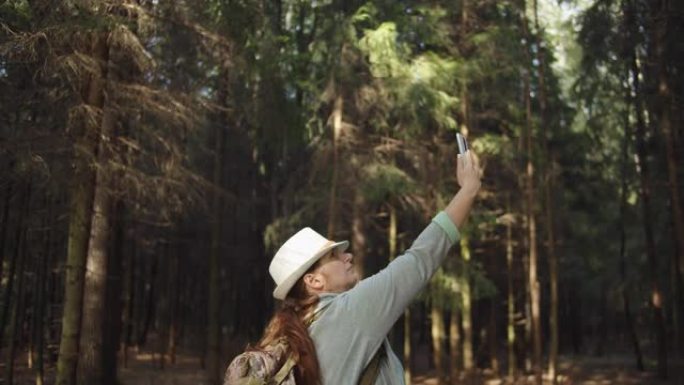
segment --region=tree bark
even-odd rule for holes
[[[34,307],[35,316],[33,321],[34,329],[33,336],[36,353],[35,376],[35,381],[36,385],[44,385],[44,379],[45,322],[47,303],[47,285],[49,278],[50,267],[52,263],[54,236],[54,200],[48,195],[45,200],[46,207],[45,226],[46,231],[44,247],[44,256],[37,258],[37,279],[36,288],[37,292]]]
[[[538,267],[538,252],[535,208],[536,198],[534,181],[535,173],[533,142],[532,112],[530,91],[531,75],[531,60],[529,56],[529,46],[523,45],[527,66],[524,77],[524,93],[526,117],[525,122],[526,163],[525,174],[526,187],[525,192],[527,213],[526,211],[529,245],[529,263],[528,282],[530,293],[530,309],[533,358],[532,363],[532,368],[535,378],[535,384],[542,385],[542,348],[540,320],[540,287],[537,275]],[[525,40],[529,41],[530,35],[528,31],[528,20],[526,14],[526,0],[522,0],[520,8],[522,29]]]
[[[5,248],[7,232],[9,225],[9,218],[12,194],[13,184],[14,183],[10,180],[7,181],[7,186],[5,190],[5,198],[3,207],[2,224],[0,228],[0,279],[2,279],[3,275],[5,252]]]
[[[499,362],[497,354],[497,322],[496,311],[497,307],[495,299],[489,299],[489,308],[490,308],[488,320],[487,331],[487,340],[488,344],[489,356],[490,367],[493,373],[498,377],[499,375]]]
[[[9,342],[6,352],[6,370],[4,380],[6,384],[14,384],[14,362],[16,354],[16,343],[19,338],[16,334],[19,327],[19,321],[24,314],[25,288],[25,266],[28,255],[26,251],[27,231],[23,218],[27,218],[29,213],[31,190],[31,183],[28,184],[26,196],[24,202],[23,213],[19,221],[13,265],[10,269],[10,273],[18,279],[17,286],[17,292],[13,300],[6,295],[5,298],[5,307],[11,303],[9,325],[9,329],[6,331]],[[6,294],[11,293],[14,288],[9,283],[6,289]],[[4,325],[0,332],[5,333]]]
[[[112,113],[103,101],[103,115],[99,129],[100,139],[96,158],[100,164],[96,171],[90,234],[86,259],[86,267],[83,292],[82,317],[78,363],[78,383],[83,385],[92,384],[105,384],[105,378],[103,374],[104,356],[103,352],[105,328],[107,272],[108,262],[108,249],[111,226],[110,221],[111,209],[110,186],[110,179],[106,167],[106,163],[110,156],[108,148],[113,132],[114,123]],[[102,76],[104,81],[103,90],[106,94],[106,85],[109,50],[107,43],[108,33],[100,33],[97,37],[97,60],[103,64]]]
[[[29,204],[28,195],[27,193],[21,201],[16,229],[14,236],[15,240],[11,254],[12,256],[9,262],[7,280],[2,300],[2,314],[0,317],[0,346],[3,346],[5,339],[5,331],[7,327],[8,317],[11,317],[13,291],[15,290],[14,283],[16,275],[17,265],[20,254],[20,248],[23,236],[23,232],[24,222],[26,218],[23,212]],[[11,334],[9,338],[13,338]]]
[[[626,268],[627,264],[626,257],[626,239],[625,218],[627,207],[627,191],[628,187],[627,178],[628,152],[629,140],[631,129],[629,121],[629,111],[630,101],[629,90],[627,89],[625,101],[626,107],[624,122],[625,129],[622,147],[621,186],[619,223],[620,241],[620,263],[621,293],[623,301],[623,308],[627,329],[634,351],[637,369],[640,371],[644,370],[643,360],[639,341],[633,321],[631,310],[629,294],[627,288],[627,279]]]
[[[78,368],[78,383],[83,385],[90,384],[105,384],[105,379],[103,375],[104,359],[104,333],[109,331],[104,329],[105,317],[105,294],[106,296],[108,253],[107,248],[110,230],[109,220],[111,211],[105,176],[98,172],[93,211],[93,215],[85,276],[83,302],[83,324],[81,329]]]
[[[14,363],[16,356],[16,347],[17,343],[20,338],[17,333],[21,334],[19,331],[20,320],[24,314],[25,290],[25,274],[24,272],[26,260],[28,257],[24,251],[25,247],[25,240],[22,240],[20,249],[22,254],[19,258],[19,265],[16,273],[18,281],[17,294],[15,298],[12,302],[12,306],[8,330],[7,331],[9,342],[6,353],[6,370],[4,379],[6,384],[14,384]],[[26,237],[25,231],[23,233],[22,238]]]
[[[463,366],[466,376],[469,376],[474,369],[473,344],[472,311],[472,294],[470,278],[470,266],[471,254],[468,235],[461,234],[460,246],[461,248],[461,254],[464,264],[464,274],[462,282],[462,313],[463,339]]]
[[[176,247],[172,247],[171,258],[169,269],[169,287],[168,292],[171,297],[170,300],[170,317],[168,329],[167,354],[172,365],[176,364],[176,353],[178,342],[178,314],[182,287],[180,283],[179,254],[179,245],[173,245]]]
[[[646,250],[649,268],[649,275],[651,287],[651,295],[650,304],[653,316],[653,325],[656,336],[656,340],[658,376],[662,379],[667,378],[667,351],[665,327],[665,322],[663,312],[663,297],[658,275],[658,263],[651,220],[651,185],[646,145],[646,125],[644,117],[643,96],[640,84],[640,71],[637,59],[637,54],[633,49],[630,56],[633,93],[633,100],[636,118],[635,134],[636,138],[636,166],[640,181],[639,193],[641,198],[642,218],[642,223],[646,244]],[[628,7],[629,17],[633,17],[634,5],[631,1]]]
[[[450,368],[449,367],[450,384],[457,384],[459,379],[459,362],[461,357],[460,350],[460,345],[461,339],[459,327],[459,314],[457,306],[452,306],[451,310],[449,326],[449,342],[450,358],[449,362]]]
[[[335,238],[337,215],[337,198],[339,179],[339,140],[342,129],[344,100],[341,95],[338,95],[335,100],[332,115],[333,127],[333,151],[332,178],[329,196],[328,222],[327,233],[328,238],[333,239]]]
[[[441,383],[444,378],[443,353],[443,343],[445,336],[445,330],[442,309],[433,301],[431,308],[431,331],[433,360],[433,364],[435,368],[437,377]]]
[[[207,346],[206,361],[209,384],[218,384],[220,379],[220,288],[220,265],[221,241],[223,233],[223,211],[224,205],[222,195],[222,179],[225,148],[227,117],[222,112],[218,117],[216,124],[213,172],[214,193],[212,197],[212,218],[211,243],[208,267],[209,273],[207,328]],[[223,71],[219,81],[217,97],[219,105],[225,104],[228,96],[228,73]]]
[[[126,262],[124,266],[125,282],[125,300],[124,309],[122,317],[123,335],[123,339],[121,348],[123,359],[123,366],[127,368],[128,360],[128,349],[133,343],[135,319],[135,306],[137,290],[136,291],[137,286],[135,278],[136,261],[135,254],[135,249],[133,245],[131,245],[129,250],[126,254]]]
[[[387,206],[389,213],[389,221],[387,229],[388,243],[388,262],[392,262],[397,255],[397,228],[398,228],[396,208],[390,202]],[[396,328],[392,328],[389,334],[389,339],[391,343],[401,343],[400,337],[402,338],[397,332]],[[356,195],[360,195],[360,189],[357,189]],[[357,209],[355,207],[355,219]],[[353,236],[356,237],[356,229]],[[353,252],[356,259],[356,251]],[[365,246],[365,238],[364,236],[363,241]]]
[[[473,345],[472,310],[472,297],[470,273],[470,263],[471,255],[468,235],[461,233],[460,246],[461,256],[463,261],[464,271],[462,282],[462,304],[461,319],[463,331],[462,353],[464,373],[466,377],[470,377],[475,367]],[[460,133],[467,138],[470,130],[470,117],[469,94],[468,83],[466,79],[462,81],[460,110],[461,117]],[[462,5],[461,14],[462,33],[465,37],[468,33],[469,15],[469,5],[468,1],[464,1]]]
[[[149,269],[146,265],[139,266],[138,270],[140,273],[138,277],[140,297],[137,303],[137,321],[135,326],[136,334],[136,348],[142,347],[146,344],[151,324],[155,318],[158,286],[157,285],[158,278],[159,260],[158,256],[153,255],[148,258],[149,262]]]
[[[112,239],[110,243],[111,249],[108,260],[107,273],[108,271],[105,298],[105,313],[104,326],[103,357],[104,365],[102,370],[105,380],[104,385],[116,385],[118,369],[118,360],[117,353],[122,341],[123,320],[122,322],[123,304],[122,298],[124,247],[126,243],[125,230],[126,206],[120,198],[113,198],[111,206],[113,211],[111,217]]]
[[[388,239],[388,245],[389,259],[390,263],[397,255],[397,232],[398,228],[397,221],[397,214],[396,209],[391,203],[388,207],[389,213]]]
[[[362,194],[361,189],[356,189],[354,193],[354,198],[352,218],[352,252],[354,256],[355,264],[355,268],[358,272],[360,277],[364,277],[366,249],[367,247],[367,240],[365,234],[365,221],[366,209],[363,195]],[[394,255],[391,251],[389,255],[390,260],[394,258]],[[391,233],[389,242],[392,242]]]
[[[554,174],[553,169],[554,157],[549,148],[549,143],[547,132],[549,124],[545,69],[545,57],[542,42],[543,36],[539,25],[538,10],[538,1],[534,0],[534,15],[536,55],[538,63],[539,102],[541,134],[546,166],[542,172],[544,179],[543,189],[545,206],[545,223],[547,235],[547,239],[550,288],[550,309],[549,320],[550,330],[549,352],[548,375],[554,385],[557,383],[558,350],[559,346],[558,307],[558,259],[556,247],[554,223],[554,207],[552,197]]]
[[[508,367],[508,380],[513,381],[516,376],[517,368],[517,364],[515,352],[516,337],[515,326],[515,302],[513,256],[513,240],[512,231],[513,223],[512,218],[508,218],[505,223],[506,229],[506,253],[507,275],[507,345]],[[507,213],[512,213],[510,199],[510,194],[506,194]]]
[[[684,342],[680,325],[684,317],[684,290],[682,280],[682,273],[680,269],[680,260],[684,252],[684,214],[680,197],[678,174],[678,163],[676,157],[675,145],[676,141],[673,130],[673,113],[674,105],[667,58],[668,42],[668,26],[675,20],[669,20],[671,15],[670,2],[665,0],[654,1],[655,40],[658,92],[656,99],[658,121],[665,145],[666,153],[668,179],[671,207],[670,213],[674,227],[675,245],[673,255],[673,268],[672,270],[674,299],[673,304],[675,339],[676,351],[684,352]]]
[[[98,137],[93,129],[84,128],[82,133],[76,139],[74,162],[75,169],[71,187],[71,198],[69,232],[66,271],[66,276],[60,345],[56,379],[56,385],[71,385],[76,383],[79,338],[81,326],[81,315],[83,299],[84,276],[92,216],[95,178],[90,166],[90,161],[94,156],[97,147]],[[100,73],[91,75],[84,100],[89,106],[101,110],[104,103],[105,72],[101,67]],[[95,35],[91,48],[91,55],[101,63],[105,63],[107,52],[106,40],[100,35]],[[77,127],[73,131],[80,131]]]

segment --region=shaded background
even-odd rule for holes
[[[414,382],[439,383],[552,383],[678,383],[684,349],[682,154],[684,74],[683,3],[663,0],[531,1],[458,0],[454,1],[257,0],[139,1],[4,1],[0,5],[0,328],[4,384],[218,383],[227,364],[246,344],[257,340],[274,307],[267,266],[277,247],[300,227],[310,226],[334,239],[347,239],[363,274],[371,275],[407,248],[426,223],[455,194],[455,132],[465,133],[485,168],[483,188],[459,244],[435,278],[397,324],[390,337]]]

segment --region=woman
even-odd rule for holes
[[[459,240],[458,229],[466,219],[480,186],[481,171],[477,159],[470,151],[457,160],[457,179],[461,188],[442,212],[438,213],[404,254],[394,259],[384,270],[361,281],[353,267],[353,256],[347,252],[348,242],[332,242],[309,228],[303,229],[286,241],[273,258],[269,270],[276,284],[273,296],[284,301],[271,320],[257,348],[276,354],[281,369],[280,376],[288,385],[295,381],[297,385],[374,384],[379,385],[404,384],[402,365],[386,338],[392,326],[439,267],[451,246]]]

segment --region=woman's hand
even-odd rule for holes
[[[453,198],[444,210],[453,222],[459,228],[462,226],[469,214],[471,208],[481,184],[480,180],[482,174],[477,157],[473,152],[469,150],[463,155],[458,155],[457,166],[457,180],[461,188]]]
[[[480,190],[482,171],[479,165],[479,161],[476,155],[469,149],[464,155],[458,155],[457,164],[457,180],[461,188],[474,195]]]

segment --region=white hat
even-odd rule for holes
[[[349,245],[349,241],[336,242],[329,240],[307,226],[301,230],[287,240],[280,248],[275,255],[269,267],[269,272],[275,282],[276,287],[272,295],[277,299],[283,300],[287,294],[297,281],[317,260],[335,248],[345,251]]]

